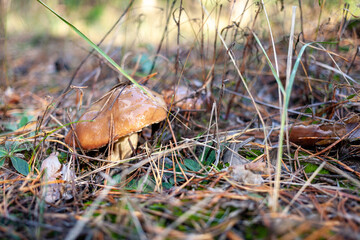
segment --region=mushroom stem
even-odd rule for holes
[[[114,148],[113,151],[109,154],[108,159],[111,161],[117,161],[130,157],[134,150],[136,149],[138,141],[138,133],[136,132],[129,135],[128,135],[118,139],[114,144]]]

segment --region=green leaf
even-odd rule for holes
[[[26,115],[22,116],[22,117],[20,121],[18,126],[19,128],[25,126],[29,121],[28,117]]]
[[[75,10],[78,9],[81,4],[81,1],[68,0],[64,0],[64,3],[67,9]]]
[[[166,182],[162,182],[162,187],[168,190],[169,189],[171,189],[174,185],[170,183]]]
[[[353,94],[351,95],[350,95],[346,98],[349,100],[355,97],[356,95],[357,94]]]
[[[173,167],[173,165],[169,163],[165,163],[164,167],[166,171],[167,170],[174,168]]]
[[[12,149],[12,145],[15,143],[8,141],[6,141],[5,144],[5,149],[9,151],[8,152]]]
[[[307,163],[304,170],[306,174],[307,173],[312,173],[316,171],[319,166],[315,164],[309,163]],[[327,174],[331,173],[327,170],[324,169],[320,170],[319,174]]]
[[[15,150],[14,148],[12,152],[20,152],[28,150],[27,148],[16,148]]]
[[[171,178],[168,179],[170,180],[168,180],[170,184],[170,185],[174,185],[175,184],[174,179],[172,176]]]
[[[89,24],[95,24],[101,17],[104,11],[104,7],[103,5],[99,5],[94,7],[90,10],[85,18],[88,25]]]
[[[140,65],[142,72],[146,73],[150,72],[150,71],[152,67],[152,60],[151,62],[150,58],[148,54],[144,54],[141,56]]]
[[[201,165],[196,161],[192,159],[184,159],[184,163],[186,167],[192,171],[195,171],[196,172],[200,170],[201,169]]]
[[[12,131],[14,131],[18,129],[18,124],[15,122],[8,122],[3,124],[5,128],[6,129]]]
[[[1,157],[0,164],[0,168],[4,165],[5,159],[5,157],[3,157],[2,159]]]
[[[10,158],[13,165],[16,170],[20,173],[26,176],[29,174],[29,164],[24,160],[18,157],[12,156]]]
[[[204,165],[209,166],[214,162],[215,162],[216,158],[216,152],[212,149],[210,149],[210,152],[206,160]]]
[[[184,179],[182,175],[180,174],[176,174],[176,181],[177,183],[185,181],[184,180]],[[174,178],[172,175],[168,180],[171,185],[174,185],[175,184],[174,179]]]
[[[137,188],[137,180],[133,179],[125,186],[126,191],[127,190],[136,190]]]
[[[4,149],[0,149],[0,157],[3,157],[8,155],[8,152]]]
[[[189,170],[184,164],[180,163],[177,165],[176,164],[175,171],[177,172],[181,172],[180,166],[184,172],[185,170],[185,172]]]

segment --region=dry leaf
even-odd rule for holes
[[[229,163],[229,167],[228,170],[232,178],[237,181],[246,184],[253,184],[258,185],[262,184],[263,180],[260,174],[253,173],[252,171],[261,171],[266,168],[266,164],[261,162],[251,163],[245,158],[238,154],[239,148],[243,146],[245,142],[240,142],[238,143],[231,143],[229,147],[225,152],[222,159],[224,163]]]
[[[73,170],[66,164],[64,164],[61,170],[62,180],[64,180],[67,182],[73,182],[76,177],[76,176]],[[73,198],[72,192],[72,188],[71,184],[67,183],[65,184],[63,184],[61,190],[61,195],[67,200]]]
[[[229,172],[231,177],[235,180],[242,183],[247,184],[261,185],[263,182],[263,180],[260,174],[253,173],[252,171],[246,169],[245,166],[246,165],[235,165],[231,167],[229,167]]]
[[[343,121],[345,122],[346,133],[348,133],[358,126],[358,125],[360,122],[360,117],[357,115],[352,115]],[[352,141],[356,140],[360,138],[360,129],[358,129],[356,130],[348,136],[348,138],[351,142]]]
[[[294,143],[303,147],[312,147],[317,146],[328,145],[343,137],[345,135],[357,127],[360,122],[359,116],[355,115],[347,118],[342,121],[342,123],[326,124],[302,125],[293,125],[290,129],[289,140]],[[354,131],[351,135],[346,138],[351,141],[356,140],[360,138],[360,129]]]
[[[245,169],[248,170],[256,172],[260,172],[265,173],[267,169],[266,168],[266,163],[261,161],[256,161],[258,162],[251,162],[247,164],[244,165]]]
[[[18,104],[20,101],[20,96],[17,94],[15,92],[12,88],[9,87],[5,90],[4,95],[4,100],[6,104]]]
[[[52,153],[49,157],[44,160],[41,166],[41,171],[44,171],[44,174],[42,178],[42,182],[48,182],[57,180],[61,175],[61,164],[58,159],[57,155],[59,154],[57,153]],[[45,201],[50,203],[54,202],[60,198],[60,187],[58,183],[51,183],[53,184],[48,184],[44,185],[43,190],[43,196],[45,197]]]
[[[240,165],[248,163],[248,160],[240,155],[238,153],[239,148],[244,144],[241,142],[239,143],[231,143],[229,147],[230,148],[226,150],[222,158],[224,163],[229,163],[229,166]]]
[[[45,183],[58,180],[58,179],[63,180],[69,182],[75,179],[75,174],[67,165],[63,165],[59,162],[58,157],[58,152],[52,153],[49,157],[44,160],[41,166],[41,171],[44,171],[44,174],[42,178],[42,182]],[[44,184],[42,191],[43,191],[43,196],[45,197],[45,201],[49,203],[53,203],[58,200],[62,196],[67,200],[72,198],[71,189],[71,185],[67,183],[64,184],[60,183],[54,183],[50,184]]]
[[[290,131],[289,140],[294,143],[301,146],[306,147],[312,147],[318,145],[326,145],[330,144],[334,142],[346,134],[346,130],[344,125],[338,124],[318,124],[316,125],[295,125],[291,127]]]

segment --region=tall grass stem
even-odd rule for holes
[[[288,123],[287,116],[287,111],[293,83],[295,76],[296,70],[294,66],[293,72],[294,74],[291,74],[291,66],[293,46],[293,41],[295,25],[296,13],[296,6],[292,6],[292,21],[291,26],[289,43],[288,56],[287,61],[286,90],[284,98],[283,108],[281,112],[281,124],[279,138],[279,144],[278,148],[277,161],[275,178],[275,182],[272,206],[273,211],[276,212],[278,208],[278,202],[280,185],[281,167],[283,148],[284,133],[285,131],[287,121]],[[301,55],[300,53],[297,60],[301,60]],[[295,69],[295,73],[294,72]]]

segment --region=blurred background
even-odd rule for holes
[[[337,59],[339,67],[348,68],[358,46],[357,39],[360,30],[359,23],[360,7],[358,2],[354,0],[327,1],[297,0],[290,1],[212,0],[138,0],[130,1],[76,0],[43,1],[56,12],[75,26],[96,44],[109,33],[100,47],[128,72],[138,80],[153,72],[158,74],[146,83],[152,88],[159,92],[177,85],[183,85],[195,91],[210,80],[212,89],[205,89],[208,95],[218,94],[218,88],[222,84],[232,91],[245,93],[233,65],[229,60],[224,46],[217,35],[217,30],[234,54],[236,63],[248,81],[252,80],[250,88],[260,99],[272,102],[277,100],[276,86],[262,53],[252,37],[252,31],[258,35],[271,60],[274,59],[267,16],[269,21],[275,44],[277,48],[280,77],[284,78],[292,10],[292,6],[296,6],[295,42],[322,41],[337,42],[335,48],[341,51],[345,59]],[[87,88],[82,90],[89,93],[82,104],[88,105],[94,99],[99,97],[117,83],[122,81],[123,77],[109,68],[101,58],[93,56],[79,70],[75,70],[91,50],[88,44],[62,21],[36,1],[22,1],[0,0],[1,6],[0,64],[1,68],[0,75],[1,90],[3,94],[9,87],[20,96],[27,96],[35,93],[42,97],[49,96],[54,100],[70,84]],[[296,96],[303,96],[299,104],[310,103],[316,100],[308,98],[311,90],[308,80],[300,79],[299,89],[304,89]],[[333,78],[332,74],[310,64],[307,75],[316,78]],[[318,94],[318,99],[323,101],[329,98],[333,84],[323,83],[315,86],[321,91],[325,88],[330,90]],[[305,68],[308,60],[322,58],[310,49],[305,59]],[[219,100],[227,106],[231,98],[230,94]],[[110,33],[109,31],[117,21],[120,21]],[[74,104],[70,102],[64,107]]]
[[[261,7],[261,1],[239,0],[232,1],[208,0],[186,0],[181,2],[184,12],[181,16],[182,42],[192,41],[195,34],[205,21],[205,34],[213,34],[215,29],[215,22],[220,5],[222,5],[219,26],[220,30],[234,22],[240,22],[239,28],[250,27],[254,20],[256,13]],[[335,24],[342,20],[344,3],[349,3],[349,12],[356,16],[360,15],[359,3],[355,0],[326,1],[296,0],[288,1],[274,0],[272,1],[264,1],[275,37],[279,38],[288,34],[291,15],[291,6],[297,6],[297,16],[300,21],[300,4],[302,8],[303,22],[303,29],[310,34],[318,25]],[[178,9],[181,1],[165,0],[135,0],[133,5],[117,30],[112,33],[117,37],[111,40],[117,44],[129,44],[135,41],[135,45],[148,44],[158,44],[165,26],[172,3],[174,9]],[[100,40],[121,15],[130,1],[78,0],[52,0],[54,1],[43,1],[54,10],[74,25],[95,42]],[[3,12],[2,17],[5,23],[8,36],[27,37],[25,36],[40,37],[46,35],[59,37],[74,38],[74,33],[68,27],[38,3],[34,1],[19,1],[1,0]],[[170,41],[174,41],[177,35],[175,18],[178,13],[174,12],[174,16],[170,16],[169,27],[166,38]],[[257,31],[263,31],[264,34],[268,33],[265,16],[261,14],[255,22]],[[201,3],[209,12],[211,17],[202,16]],[[296,27],[298,33],[301,27],[299,23]]]

